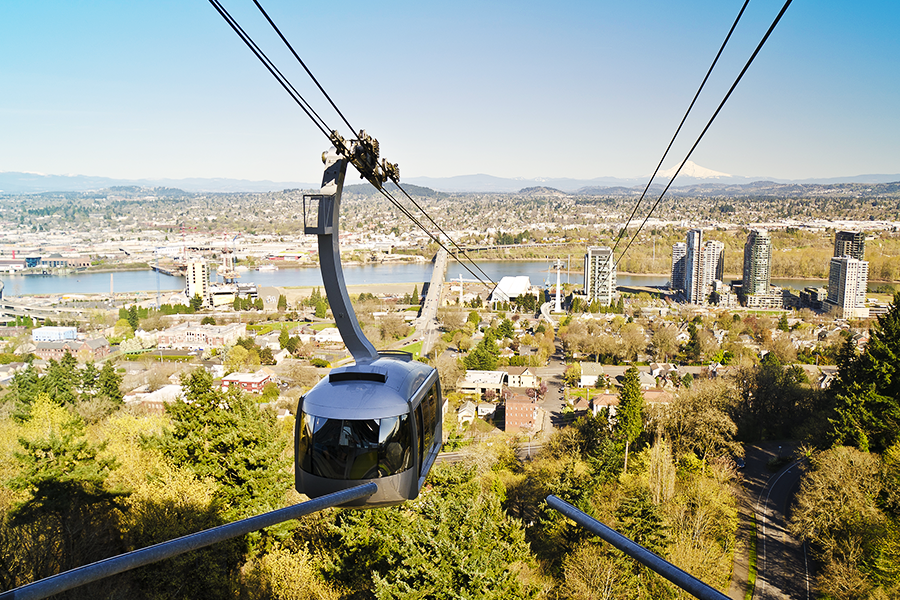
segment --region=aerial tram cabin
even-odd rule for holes
[[[336,368],[299,400],[295,432],[295,488],[310,497],[317,497],[370,482],[378,484],[378,493],[350,505],[371,507],[397,504],[416,497],[439,451],[442,441],[441,389],[437,371],[402,352],[377,352],[361,331],[347,293],[341,268],[338,238],[340,198],[348,160],[333,148],[322,156],[326,165],[321,194],[304,197],[305,232],[317,234],[320,262],[325,290],[341,336],[355,361],[353,365]],[[308,216],[317,209],[316,217]]]

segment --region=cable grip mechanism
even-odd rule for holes
[[[377,189],[381,190],[385,182],[389,180],[399,185],[399,167],[397,163],[391,163],[384,159],[379,160],[379,142],[364,130],[360,130],[357,140],[348,140],[343,137],[334,129],[329,138],[338,154],[346,158],[357,170],[362,178],[366,179]],[[323,163],[327,159],[323,153]]]

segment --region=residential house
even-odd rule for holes
[[[507,367],[504,369],[507,373],[507,382],[510,387],[535,388],[539,386],[540,380],[534,367]]]
[[[315,338],[315,342],[319,344],[343,344],[343,341],[339,331],[336,327],[328,327],[316,333]]]
[[[223,391],[228,389],[232,386],[240,387],[243,391],[257,394],[261,394],[266,384],[272,380],[271,373],[260,371],[255,373],[232,373],[222,378],[221,385]]]
[[[491,417],[495,414],[497,406],[496,404],[488,402],[481,402],[477,404],[477,413],[478,417],[482,418]]]
[[[129,406],[139,406],[151,412],[158,413],[164,412],[165,405],[174,402],[183,395],[183,386],[176,384],[172,384],[163,386],[154,392],[146,393],[133,393],[125,396],[125,403]]]
[[[597,382],[600,381],[602,383],[605,376],[605,372],[602,364],[594,362],[583,362],[581,365],[581,378],[579,382],[579,387],[588,388],[597,387]]]
[[[488,390],[493,390],[498,398],[499,397],[507,378],[507,373],[503,371],[491,371],[467,370],[464,377],[457,384],[457,390],[464,394],[472,394],[480,396]]]
[[[460,427],[470,425],[475,419],[477,412],[477,405],[471,401],[466,401],[457,412],[457,420]]]

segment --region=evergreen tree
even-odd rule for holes
[[[838,356],[838,376],[830,389],[833,406],[830,421],[833,427],[829,437],[833,445],[853,445],[861,449],[882,452],[900,440],[900,292],[896,292],[891,307],[887,313],[878,317],[870,332],[870,338],[863,353],[857,356],[851,339],[847,339]]]
[[[418,304],[420,301],[420,297],[417,284],[415,284],[413,292],[411,298],[411,303]]]
[[[139,328],[139,317],[137,305],[133,304],[128,310],[125,317],[134,332]]]
[[[15,506],[9,514],[10,525],[29,531],[34,544],[20,549],[26,557],[32,578],[42,578],[117,554],[125,550],[117,524],[119,512],[126,509],[119,501],[125,494],[110,488],[105,481],[116,465],[115,459],[103,455],[104,445],[93,445],[85,437],[84,425],[79,418],[67,418],[60,422],[59,415],[67,413],[52,400],[43,394],[34,402],[34,413],[42,417],[57,413],[56,417],[41,420],[41,437],[24,437],[19,440],[21,451],[14,453],[20,465],[18,475],[6,483],[13,489],[27,494],[26,498]],[[102,597],[81,589],[85,597]]]
[[[287,310],[287,300],[285,294],[280,294],[278,299],[277,308],[278,312],[283,312]]]
[[[510,319],[504,319],[498,327],[498,332],[500,337],[512,339],[514,336],[514,325]]]
[[[289,332],[287,327],[282,327],[281,331],[279,335],[279,344],[281,349],[287,348],[290,339]]]
[[[93,362],[88,362],[81,370],[81,393],[82,399],[91,398],[96,395],[96,390],[100,373]]]
[[[693,322],[690,322],[688,326],[689,340],[683,350],[686,362],[694,363],[699,362],[701,353],[701,346],[699,338],[699,333],[696,326]]]
[[[183,377],[184,397],[166,405],[166,411],[173,420],[174,427],[162,441],[164,452],[177,465],[189,468],[200,478],[211,478],[219,484],[217,494],[229,518],[236,518],[269,510],[280,505],[288,484],[287,463],[282,457],[283,441],[279,437],[274,415],[258,409],[255,402],[234,387],[225,392],[214,386],[212,376],[203,369],[198,369]]]
[[[499,350],[492,335],[485,335],[481,342],[464,358],[464,364],[467,369],[478,370],[495,370],[499,355]]]
[[[790,330],[787,318],[787,313],[782,313],[777,325],[777,329],[783,332],[787,332]]]
[[[241,299],[240,297],[236,295],[233,302],[233,310],[236,311],[240,311],[242,308],[242,304]]]
[[[117,372],[112,361],[106,361],[100,371],[97,382],[97,395],[108,399],[117,404],[123,403],[124,397],[121,389],[122,375]]]
[[[319,298],[315,305],[315,316],[321,319],[325,318],[327,314],[327,305],[324,299]]]
[[[202,297],[198,293],[194,293],[196,294],[190,299],[190,305],[191,309],[195,312],[200,311],[203,307],[204,302]]]
[[[643,421],[644,399],[640,386],[639,373],[638,369],[633,366],[626,371],[622,387],[619,392],[619,402],[616,411],[616,423],[615,430],[618,436],[625,441],[625,456],[624,471],[627,472],[628,456],[631,443],[637,439],[643,430]]]
[[[621,533],[659,556],[665,556],[667,548],[670,542],[669,528],[665,523],[661,508],[653,502],[649,491],[641,486],[631,490],[629,495],[623,498],[616,512],[616,517],[621,525]]]

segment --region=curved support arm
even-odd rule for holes
[[[317,224],[312,227],[307,226],[304,232],[317,234],[320,268],[327,297],[338,328],[345,345],[357,363],[371,362],[379,357],[377,351],[361,330],[347,292],[340,259],[339,232],[340,200],[348,161],[337,154],[334,147],[322,155],[326,167],[323,177],[321,194],[311,197],[319,201]]]

